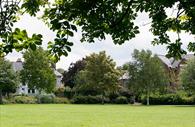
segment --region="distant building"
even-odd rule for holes
[[[193,54],[185,54],[187,55],[183,55],[181,59],[177,60],[173,58],[167,58],[166,56],[162,55],[158,55],[158,57],[162,62],[165,66],[165,70],[166,69],[170,79],[170,86],[173,90],[177,88],[178,87],[179,79],[179,74],[181,70],[186,64],[187,61],[192,58],[195,57]]]
[[[18,94],[36,94],[39,92],[35,89],[29,89],[27,84],[24,84],[20,83],[20,84],[16,91]],[[14,71],[19,72],[23,69],[23,63],[21,59],[19,59],[15,62],[12,62],[12,64]],[[61,81],[63,76],[54,68],[53,67],[54,73],[56,76],[56,88],[58,88],[62,86],[62,82]]]
[[[127,70],[119,79],[119,81],[122,86],[126,88],[128,88],[129,76],[129,74]]]

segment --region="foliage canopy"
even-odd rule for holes
[[[136,94],[136,92],[139,92],[143,94],[141,95],[146,95],[148,100],[147,100],[148,102],[147,103],[149,104],[149,96],[162,89],[165,88],[168,82],[167,77],[165,73],[165,70],[161,62],[157,57],[158,56],[152,56],[152,52],[148,50],[147,51],[143,50],[142,51],[134,50],[133,56],[134,60],[134,62],[130,63],[129,68],[129,86],[132,91]]]
[[[24,13],[28,13],[32,16],[36,16],[42,6],[43,7],[44,13],[42,17],[43,21],[48,25],[50,29],[56,32],[56,37],[54,41],[48,42],[48,49],[53,56],[53,60],[55,61],[59,60],[60,56],[63,55],[67,56],[70,51],[73,44],[69,39],[69,38],[74,36],[74,32],[77,32],[77,27],[82,27],[82,37],[81,41],[95,42],[95,39],[105,39],[107,34],[111,36],[115,44],[121,44],[135,37],[139,32],[139,27],[135,24],[135,20],[139,13],[146,12],[151,20],[151,31],[155,37],[151,44],[163,44],[167,45],[168,54],[166,55],[169,57],[182,58],[180,57],[187,52],[181,48],[182,44],[179,34],[183,31],[193,35],[195,34],[195,0],[92,0],[56,0],[52,3],[50,3],[46,0],[23,0],[22,4],[18,4],[18,0],[12,0],[7,4],[5,0],[1,0],[0,2],[1,8],[0,21],[0,35],[2,42],[0,45],[0,50],[1,54],[8,53],[14,49],[21,50],[29,47],[33,49],[42,42],[42,36],[34,34],[32,37],[28,37],[25,31],[17,29],[12,32],[13,23],[17,21],[15,17],[19,9]],[[178,38],[172,43],[167,32],[171,30],[175,31],[178,35]],[[189,42],[188,47],[189,51],[195,52],[195,42]],[[174,10],[172,16],[167,14],[166,10],[171,8]]]
[[[52,92],[56,84],[56,78],[53,69],[51,68],[52,64],[48,56],[48,52],[45,51],[41,48],[39,48],[35,51],[31,50],[27,50],[24,54],[24,59],[23,70],[21,71],[21,75],[23,83],[28,84],[28,87],[31,89],[36,89],[40,92],[44,90],[46,92]]]

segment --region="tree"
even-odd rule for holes
[[[30,89],[37,89],[40,93],[44,90],[46,92],[52,92],[56,84],[56,80],[54,72],[52,68],[51,69],[52,64],[49,59],[48,56],[48,52],[44,51],[42,48],[38,48],[36,51],[30,50],[26,51],[23,56],[25,61],[24,60],[23,69],[21,72],[22,81],[27,84]]]
[[[195,92],[195,58],[192,59],[187,62],[187,65],[183,68],[182,69],[180,76],[182,86],[183,86],[185,90],[189,91],[189,93],[194,94]]]
[[[158,56],[152,56],[152,52],[148,50],[147,51],[143,50],[142,51],[134,50],[133,56],[134,60],[134,62],[130,63],[129,70],[129,78],[130,76],[129,82],[130,88],[134,90],[133,91],[134,93],[138,92],[141,93],[147,97],[147,105],[149,105],[149,99],[150,95],[160,90],[162,89],[160,88],[165,88],[168,81],[165,72],[165,70],[162,64],[158,58],[156,57]]]
[[[14,71],[10,62],[5,60],[4,58],[0,58],[0,104],[2,104],[2,95],[7,93],[8,95],[11,92],[15,92],[16,89],[19,84],[19,80],[18,75]]]
[[[85,65],[85,60],[83,59],[81,60],[79,60],[74,63],[71,63],[68,69],[68,71],[65,71],[63,74],[62,82],[66,85],[64,86],[69,86],[70,88],[74,88],[72,87],[76,86],[76,82],[75,79],[76,81],[76,76],[79,72],[80,71],[84,69]]]
[[[12,41],[6,41],[7,43],[3,43],[3,46],[0,46],[0,52],[3,53],[11,52],[13,48],[14,49],[22,50],[24,48],[28,48],[29,46],[33,48],[41,42],[41,35],[34,35],[31,39],[27,36],[26,32],[18,29],[15,34],[20,36],[12,36],[12,32],[6,33],[12,26],[12,24],[16,21],[11,18],[5,17],[8,16],[15,17],[18,10],[22,10],[23,12],[28,13],[32,16],[36,16],[37,12],[39,12],[41,7],[45,7],[44,12],[42,19],[48,25],[50,29],[56,32],[56,39],[52,42],[48,42],[48,48],[50,52],[53,56],[53,60],[55,61],[59,60],[60,56],[63,55],[67,56],[71,49],[73,42],[70,42],[69,38],[74,36],[74,32],[77,32],[77,26],[82,28],[82,37],[81,41],[94,42],[94,39],[105,39],[107,34],[111,36],[115,44],[122,44],[127,41],[135,37],[139,32],[139,27],[135,25],[135,20],[138,15],[138,13],[147,12],[152,21],[151,22],[151,30],[155,38],[152,44],[166,44],[167,46],[168,52],[167,56],[169,57],[182,58],[180,57],[187,52],[181,48],[182,44],[179,34],[183,31],[193,35],[195,34],[195,0],[149,0],[114,0],[70,0],[72,1],[64,0],[57,0],[53,3],[50,3],[46,0],[25,0],[20,4],[17,3],[18,0],[11,0],[11,4],[5,3],[4,0],[0,0],[1,8],[1,22],[2,28],[4,28],[2,33],[0,37],[4,39],[10,37]],[[167,33],[167,32],[172,30],[178,34],[178,38],[172,43]],[[188,49],[190,51],[195,52],[195,42],[189,42]],[[172,15],[167,15],[166,10],[170,8],[174,9]],[[17,2],[13,5],[16,5],[16,9],[6,7],[12,7],[13,2]],[[22,41],[26,38],[25,40],[38,40],[36,44],[35,41]],[[18,40],[23,42],[18,44]],[[2,6],[5,4],[8,6]],[[17,37],[14,40],[13,37]]]
[[[118,81],[120,74],[118,70],[117,70],[115,66],[116,66],[115,62],[110,58],[111,57],[106,55],[105,51],[103,51],[98,54],[94,53],[89,56],[86,57],[85,62],[86,64],[84,70],[83,70],[78,73],[77,80],[77,84],[76,88],[85,91],[89,90],[94,91],[98,94],[105,95],[106,93],[107,92],[112,91],[116,89],[118,85]]]

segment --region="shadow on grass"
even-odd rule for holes
[[[175,105],[175,107],[195,107],[195,105]]]

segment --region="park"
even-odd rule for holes
[[[168,0],[0,0],[0,127],[195,127],[195,37],[195,0],[176,0],[172,1]]]

